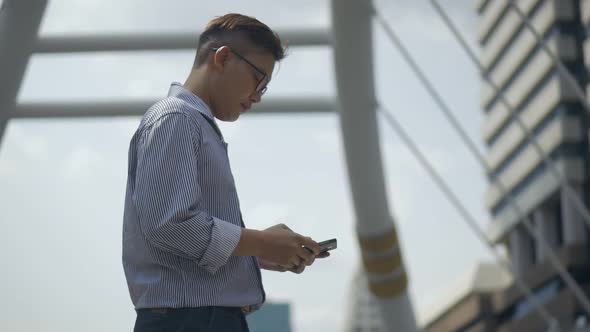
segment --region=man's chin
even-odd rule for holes
[[[218,119],[224,122],[234,122],[238,120],[239,116],[238,114],[237,116],[224,118],[222,119]]]
[[[240,116],[240,113],[237,114],[233,113],[235,114],[230,114],[222,116],[216,117],[219,120],[225,122],[233,122],[237,120]]]
[[[232,122],[237,121],[242,114],[243,114],[242,112],[238,112],[238,113],[232,115],[232,118],[229,120],[227,121]]]

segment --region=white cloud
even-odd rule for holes
[[[217,121],[219,127],[223,134],[225,141],[231,144],[235,138],[239,137],[241,133],[242,129],[242,123],[239,121],[228,123],[230,122]]]
[[[122,118],[117,120],[110,124],[110,128],[115,131],[119,134],[125,139],[126,143],[129,143],[133,135],[138,127],[142,117],[136,116],[138,117],[132,117]]]
[[[205,4],[199,1],[173,0],[168,2],[154,1],[130,0],[123,2],[111,0],[106,1],[90,0],[75,0],[66,2],[56,1],[49,2],[47,16],[42,25],[42,33],[53,34],[109,32],[148,31],[156,32],[169,31],[192,31],[201,30],[210,19],[231,12],[238,12],[256,17],[272,27],[296,26],[325,25],[329,24],[329,1],[305,0],[300,0],[296,2],[279,2],[271,0],[258,0],[242,1],[228,0]]]
[[[435,42],[446,43],[454,41],[454,37],[444,23],[441,18],[435,11],[433,6],[426,1],[421,2],[402,0],[390,0],[384,1],[377,1],[376,6],[385,19],[404,40],[406,36],[413,36],[407,39],[414,39],[418,38]],[[443,8],[457,27],[475,26],[477,16],[475,11],[464,1],[443,2],[439,1]],[[470,37],[469,33],[463,32],[463,36]]]
[[[257,203],[253,208],[248,209],[244,214],[244,218],[248,221],[248,226],[254,228],[266,228],[281,223],[289,225],[291,210],[288,204],[284,203],[277,203],[269,201]]]
[[[49,158],[48,149],[49,147],[47,141],[41,136],[29,130],[25,130],[22,126],[12,125],[9,123],[7,131],[5,135],[10,135],[12,140],[13,140],[17,143],[10,147],[9,153],[21,154],[28,160],[32,162],[41,162],[45,161]]]
[[[335,152],[339,151],[342,147],[342,142],[341,135],[337,132],[331,131],[325,130],[327,131],[316,132],[313,136],[317,144],[316,147],[317,148],[327,152]]]
[[[5,144],[1,145],[0,158],[0,179],[4,178],[7,182],[15,177],[22,169],[22,163],[24,162],[34,167],[41,165],[49,160],[49,144],[42,136],[11,121],[8,124],[4,136],[14,143],[9,145]]]
[[[4,160],[0,159],[0,179],[7,179],[11,178],[15,176],[19,173],[19,167],[18,163],[12,160]]]
[[[61,168],[62,172],[61,176],[65,179],[82,181],[90,178],[99,172],[107,162],[104,156],[89,146],[78,146],[67,156],[63,163]]]
[[[437,18],[430,14],[425,15],[424,6],[412,4],[406,2],[394,1],[386,4],[381,3],[376,5],[380,13],[385,19],[389,26],[404,40],[411,34],[415,39],[418,35],[421,38],[441,42],[449,41],[451,37],[443,28]],[[383,29],[379,26],[379,30]]]

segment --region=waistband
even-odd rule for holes
[[[184,308],[150,308],[136,309],[136,312],[149,312],[161,314],[165,314],[169,312],[177,311],[196,310],[204,308],[214,308],[228,311],[233,312],[233,311],[242,313],[246,314],[251,312],[255,309],[253,305],[248,305],[241,307],[230,307],[212,306],[206,307]]]

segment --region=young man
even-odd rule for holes
[[[254,18],[236,14],[229,14],[211,21],[199,39],[196,58],[190,74],[184,85],[173,83],[167,97],[154,105],[147,111],[130,143],[127,191],[125,203],[123,235],[123,263],[131,298],[137,312],[135,331],[248,331],[244,314],[260,307],[265,299],[259,268],[300,273],[313,262],[321,249],[315,241],[294,232],[282,224],[261,231],[246,228],[242,220],[239,202],[227,155],[227,145],[215,122],[215,118],[224,121],[235,121],[255,103],[260,102],[270,80],[275,64],[284,57],[284,49],[277,35],[265,25]]]

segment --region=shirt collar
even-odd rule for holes
[[[177,82],[173,82],[169,90],[168,97],[175,97],[187,102],[197,110],[211,120],[215,121],[213,114],[208,105],[200,98],[184,87],[181,83]]]

